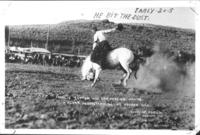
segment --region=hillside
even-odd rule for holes
[[[107,20],[99,21],[86,21],[83,20],[79,21],[75,21],[63,22],[58,24],[50,25],[18,25],[10,26],[10,36],[11,40],[10,45],[13,46],[30,47],[31,45],[35,47],[44,47],[46,42],[47,37],[48,27],[50,28],[49,36],[48,49],[53,52],[66,53],[73,53],[77,54],[79,50],[81,54],[86,54],[90,53],[92,44],[92,40],[93,34],[91,30],[92,26],[95,25],[100,29],[112,28],[116,26],[116,24]],[[125,29],[122,31],[117,31],[113,33],[108,35],[108,39],[110,43],[113,47],[125,46],[133,50],[137,49],[139,45],[140,46],[147,46],[151,47],[155,44],[159,44],[163,45],[168,49],[172,51],[179,49],[191,53],[195,53],[195,32],[191,30],[180,29],[178,28],[160,26],[149,24],[123,24]]]

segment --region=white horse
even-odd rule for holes
[[[125,72],[123,76],[120,81],[122,80],[123,87],[124,86],[126,86],[128,78],[129,78],[132,71],[129,66],[130,66],[130,63],[132,63],[134,59],[134,56],[132,51],[126,48],[122,47],[118,48],[117,48],[109,52],[106,58],[106,62],[108,65],[108,69],[113,69],[118,66],[121,65],[121,66]],[[82,66],[81,70],[82,76],[82,80],[86,80],[87,76],[91,71],[92,70],[94,70],[95,74],[94,80],[91,86],[94,86],[97,80],[102,69],[100,65],[91,61],[91,55],[87,56]]]

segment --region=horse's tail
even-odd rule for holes
[[[81,70],[82,77],[85,79],[86,76],[92,68],[91,55],[90,55],[88,56],[87,56],[82,65]]]

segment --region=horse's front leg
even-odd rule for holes
[[[85,75],[84,77],[81,78],[81,81],[87,80],[86,79]]]
[[[100,73],[102,69],[100,68],[102,67],[97,67],[99,68],[95,69],[95,77],[93,83],[92,82],[91,87],[93,87],[98,79]]]
[[[124,78],[122,82],[124,87],[127,85],[127,81],[129,78],[132,71],[130,70],[131,69],[127,70],[126,76]]]

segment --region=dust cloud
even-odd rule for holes
[[[130,78],[128,81],[128,85],[127,87],[132,89],[134,88],[151,92],[159,93],[162,92],[173,92],[181,94],[181,95],[194,96],[195,86],[195,65],[194,63],[190,63],[182,65],[179,65],[176,63],[169,57],[163,53],[159,46],[155,46],[154,49],[155,52],[151,57],[147,58],[145,64],[141,65],[137,73],[137,78],[136,80],[132,74]]]

